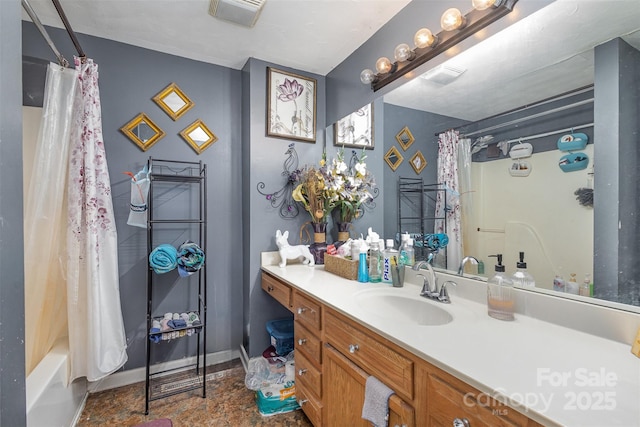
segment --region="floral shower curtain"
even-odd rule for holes
[[[459,153],[459,135],[457,131],[450,130],[439,135],[437,171],[438,182],[446,189],[446,198],[444,192],[437,192],[435,217],[446,217],[446,228],[444,220],[435,220],[435,233],[446,233],[449,239],[446,249],[446,254],[441,251],[435,256],[435,265],[457,271],[462,258],[462,232],[460,196],[461,192],[458,161]]]
[[[29,181],[25,197],[24,225],[25,251],[32,263],[25,263],[25,352],[26,376],[30,373],[54,345],[57,340],[67,335],[67,322],[65,268],[64,252],[65,248],[66,218],[65,196],[70,138],[74,124],[74,114],[79,98],[78,71],[50,63],[47,69],[41,122],[35,147]],[[25,157],[25,167],[29,169],[29,162]],[[31,143],[25,141],[25,148]]]
[[[102,135],[101,108],[98,84],[98,66],[90,58],[83,61],[75,57],[75,66],[78,71],[83,104],[78,112],[81,123],[72,139],[69,156],[67,249],[68,255],[67,303],[68,307],[69,339],[71,358],[70,380],[84,376],[90,381],[96,381],[119,369],[127,361],[126,340],[120,302],[117,251],[117,237],[111,195],[111,189]]]

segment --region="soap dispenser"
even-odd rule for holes
[[[514,286],[518,286],[526,288],[535,288],[535,281],[533,277],[527,271],[527,265],[524,261],[524,252],[519,252],[519,262],[517,262],[517,271],[512,275],[512,279]]]
[[[489,316],[500,320],[511,321],[515,319],[514,315],[515,307],[515,296],[513,290],[513,282],[505,274],[505,267],[502,263],[502,254],[490,255],[492,257],[497,257],[498,262],[495,266],[495,275],[489,279],[487,283],[487,298],[488,312]]]

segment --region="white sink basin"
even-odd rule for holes
[[[371,314],[397,322],[415,325],[431,326],[444,325],[453,321],[453,316],[446,310],[438,306],[439,302],[434,302],[419,296],[411,296],[404,294],[400,294],[398,290],[390,289],[372,289],[359,292],[355,296],[358,305],[365,311]]]

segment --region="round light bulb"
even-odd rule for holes
[[[412,59],[414,54],[408,44],[403,43],[398,45],[397,45],[395,49],[394,50],[394,56],[397,62],[403,62]]]
[[[392,66],[391,62],[388,58],[384,57],[380,57],[376,62],[376,69],[378,73],[383,74],[387,73],[391,70]]]
[[[451,31],[459,29],[463,27],[465,23],[465,20],[460,11],[456,8],[450,8],[444,12],[441,18],[441,26],[443,30],[447,31]]]
[[[477,10],[483,10],[487,9],[495,4],[496,0],[472,0],[472,6]]]
[[[434,36],[430,30],[426,28],[422,28],[416,32],[414,36],[414,44],[416,48],[424,48],[436,45],[437,38],[438,37]]]
[[[361,72],[360,77],[360,79],[363,84],[370,84],[374,81],[375,77],[375,76],[374,72],[370,69],[365,69]]]

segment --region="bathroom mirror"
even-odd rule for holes
[[[123,133],[144,151],[148,150],[149,148],[165,135],[165,132],[161,129],[144,113],[140,113],[129,122],[119,129],[123,132]]]
[[[633,0],[615,2],[615,7],[605,1],[588,2],[567,0],[555,2],[459,55],[439,66],[439,78],[433,79],[433,75],[417,78],[384,95],[385,128],[400,129],[408,123],[387,121],[387,108],[401,107],[430,113],[437,117],[459,119],[461,133],[478,129],[465,124],[586,86],[594,84],[594,47],[620,38],[634,49],[640,50],[640,6]],[[497,203],[504,206],[516,205],[523,199],[534,200],[547,208],[544,214],[548,219],[547,226],[551,229],[581,234],[590,240],[589,253],[568,253],[577,266],[584,260],[584,268],[562,265],[565,281],[573,271],[578,274],[577,280],[580,284],[587,273],[608,268],[615,274],[622,264],[605,263],[594,267],[594,251],[611,252],[616,258],[624,256],[617,239],[601,239],[595,245],[594,226],[599,219],[618,214],[615,201],[597,205],[591,210],[593,226],[577,227],[575,218],[549,201],[560,181],[548,181],[543,191],[531,193],[527,186],[540,170],[534,167],[529,177],[512,177],[505,166],[501,179],[505,182],[519,183],[520,191],[503,191]],[[559,172],[554,177],[576,189],[588,185],[588,171],[563,173],[556,164],[564,152],[548,151],[554,166]],[[437,151],[437,138],[434,133],[445,131],[447,127],[436,127],[430,134],[418,136],[410,149],[420,148],[426,159],[434,159]],[[638,304],[638,289],[627,289],[620,285],[620,294],[607,299],[624,304]],[[599,158],[590,151],[589,156],[597,167],[594,174],[617,170],[617,165],[607,166],[608,159]],[[489,227],[472,237],[497,240],[504,231],[504,226]],[[492,274],[496,258],[487,258],[488,252],[478,253],[464,253],[483,259],[485,266],[485,277]],[[558,232],[556,238],[544,244],[561,249],[567,246],[565,235]],[[636,64],[635,79],[630,78],[629,93],[640,91],[640,76]],[[552,279],[539,284],[544,292],[553,292]],[[385,174],[385,180],[397,180],[399,176],[411,176],[403,173]],[[623,120],[639,121],[637,102],[634,112]],[[580,209],[572,191],[565,199]],[[398,194],[387,192],[384,196],[394,203]],[[507,265],[509,270],[514,271],[516,252]],[[492,129],[469,137],[473,139],[491,134]],[[385,224],[398,224],[394,219],[385,217]],[[636,167],[628,179],[635,182]],[[562,112],[555,116],[561,122],[566,113]],[[482,177],[477,176],[476,185],[483,185]],[[423,175],[432,173],[434,168],[424,169]],[[595,144],[607,144],[611,142],[595,140]],[[414,136],[418,129],[409,125]],[[594,96],[592,91],[579,96]],[[475,269],[470,266],[467,271],[475,274]],[[395,227],[384,234],[396,233]],[[391,150],[388,141],[383,150]],[[531,141],[536,155],[536,141]],[[585,106],[593,113],[593,105]],[[478,154],[486,156],[487,149]],[[558,139],[562,134],[549,137]]]
[[[201,153],[218,139],[207,127],[202,120],[198,119],[179,133],[185,141],[199,154]]]
[[[175,83],[172,83],[165,88],[152,98],[157,105],[175,121],[183,115],[194,106],[194,104]]]

